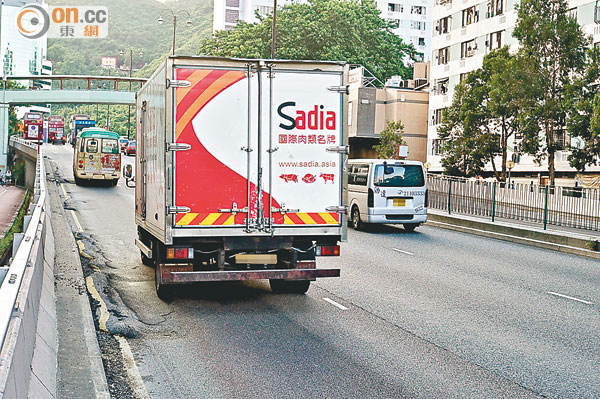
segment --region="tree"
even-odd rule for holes
[[[568,15],[568,4],[566,0],[523,0],[519,6],[516,26],[513,35],[519,40],[521,47],[519,51],[525,62],[523,64],[525,73],[523,99],[527,105],[523,109],[522,119],[524,137],[522,143],[523,150],[532,155],[539,161],[547,158],[550,186],[555,184],[555,153],[562,148],[559,138],[563,137],[568,111],[567,92],[574,78],[580,75],[585,64],[585,54],[589,41],[575,19]]]
[[[497,152],[496,141],[489,137],[489,130],[486,125],[485,111],[483,104],[486,95],[481,83],[482,70],[475,70],[467,75],[465,79],[455,87],[453,100],[451,105],[445,109],[441,125],[438,130],[439,138],[444,140],[442,164],[447,174],[455,176],[474,176],[481,175],[486,164],[493,158],[493,154]]]
[[[570,136],[579,140],[580,145],[572,149],[569,160],[571,166],[582,172],[588,166],[600,164],[600,49],[592,48],[587,53],[585,73],[579,78],[575,80],[567,92],[568,107],[570,111],[567,118],[567,126]]]
[[[363,65],[381,80],[397,74],[409,79],[412,72],[403,62],[408,58],[414,56],[414,47],[406,44],[391,31],[391,24],[381,17],[374,1],[367,0],[363,1],[355,0],[342,1],[336,0],[310,0],[303,4],[291,4],[277,10],[277,19],[276,58],[299,60],[343,60],[351,63]],[[241,21],[231,30],[217,31],[212,37],[201,40],[198,54],[220,56],[251,58],[270,58],[271,31],[272,15],[260,18],[258,23],[249,24]]]
[[[387,121],[386,126],[380,134],[379,143],[378,145],[373,146],[373,148],[378,154],[380,159],[396,159],[398,156],[399,145],[405,145],[402,135],[404,131],[404,127],[401,121],[398,121]]]
[[[518,57],[510,54],[507,46],[487,54],[484,58],[482,67],[470,73],[456,90],[452,105],[445,112],[440,130],[440,138],[446,141],[443,163],[447,173],[469,176],[481,174],[487,164],[491,164],[494,173],[498,181],[507,181],[507,157],[510,139],[520,128],[520,115],[521,107],[520,92],[522,87]],[[496,156],[500,153],[500,167],[498,168]]]

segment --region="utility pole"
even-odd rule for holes
[[[277,4],[277,0],[274,0],[273,13],[272,23],[271,42],[271,49],[270,58],[273,59],[275,58],[275,51],[276,31],[276,24]]]

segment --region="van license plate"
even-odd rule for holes
[[[406,206],[406,200],[404,199],[400,199],[396,198],[394,199],[393,200],[393,206],[396,207],[402,207]]]

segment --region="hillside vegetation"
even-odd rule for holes
[[[149,76],[153,70],[142,67],[156,60],[161,60],[170,53],[172,38],[172,25],[171,14],[167,12],[163,13],[164,23],[158,25],[157,20],[162,10],[167,8],[174,11],[185,10],[192,14],[193,26],[186,27],[187,16],[180,14],[177,25],[177,54],[196,54],[199,40],[210,34],[212,27],[212,0],[171,0],[163,3],[153,0],[113,0],[105,3],[109,12],[109,36],[105,39],[48,39],[48,59],[53,62],[54,74],[108,74],[108,70],[101,68],[101,57],[117,57],[119,65],[124,64],[129,68],[129,49],[133,49],[134,73],[137,69],[144,68],[136,75]],[[98,5],[97,0],[66,0],[62,1],[50,0],[50,5]],[[124,50],[125,56],[119,56],[119,50]],[[118,71],[119,74],[127,74],[127,71]],[[143,56],[139,56],[139,51],[143,51]]]

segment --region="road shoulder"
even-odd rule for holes
[[[58,379],[57,383],[58,397],[63,398],[75,398],[79,399],[92,398],[110,399],[110,397],[96,335],[95,327],[87,294],[77,247],[62,204],[56,183],[48,180],[48,189],[53,217],[51,223],[55,235],[56,257],[55,271],[56,287],[56,309],[58,333]]]

